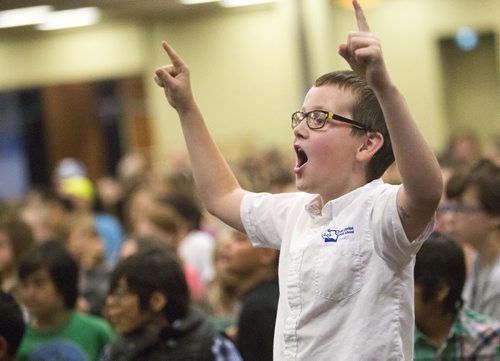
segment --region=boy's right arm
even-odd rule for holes
[[[178,113],[191,162],[193,175],[199,194],[207,210],[232,227],[244,232],[243,225],[240,216],[240,207],[241,201],[246,191],[241,188],[236,178],[212,138],[208,130],[191,90],[189,71],[188,67],[169,44],[163,42],[163,47],[170,59],[172,64],[158,68],[155,72],[155,82],[163,88],[167,99],[170,104]]]

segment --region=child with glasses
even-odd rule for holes
[[[457,170],[450,178],[446,188],[446,194],[449,201],[448,210],[451,216],[450,227],[450,234],[464,245],[470,246],[475,251],[467,277],[463,295],[467,306],[500,321],[500,182],[500,167],[488,159],[480,159],[474,164],[464,169]]]
[[[216,329],[206,314],[191,304],[189,291],[182,266],[179,262],[176,254],[166,249],[152,249],[134,254],[120,261],[112,272],[110,279],[110,289],[106,302],[108,318],[118,334],[117,339],[108,345],[99,361],[241,361],[241,357],[233,343]]]
[[[207,209],[229,225],[248,234],[254,246],[280,249],[279,276],[280,294],[274,340],[274,360],[411,360],[413,355],[413,269],[415,254],[432,229],[434,214],[442,193],[442,177],[437,160],[418,129],[402,96],[387,72],[378,39],[370,31],[363,12],[357,0],[352,0],[359,30],[349,33],[347,43],[339,45],[339,52],[354,71],[330,73],[320,77],[306,95],[300,112],[291,116],[297,161],[294,171],[299,192],[282,194],[254,193],[242,189],[211,137],[191,91],[188,66],[165,41],[163,46],[173,64],[156,69],[155,81],[163,88],[168,101],[178,112],[193,167],[193,174],[201,197]],[[379,178],[396,157],[403,184],[399,186],[384,184]]]

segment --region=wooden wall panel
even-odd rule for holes
[[[72,157],[82,160],[86,166],[89,177],[94,180],[105,173],[105,149],[103,136],[98,116],[98,97],[96,93],[96,87],[91,83],[75,84],[51,86],[42,88],[42,98],[47,141],[48,164],[52,172],[59,160],[65,157]]]

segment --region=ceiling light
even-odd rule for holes
[[[92,7],[87,7],[71,10],[64,10],[60,11],[52,12],[46,22],[43,23],[37,26],[37,30],[51,30],[67,28],[86,26],[92,25],[98,22],[100,16],[100,12],[98,8]]]
[[[220,1],[220,5],[224,7],[234,7],[251,6],[256,5],[267,4],[276,2],[276,0],[222,0],[224,1]]]
[[[179,0],[180,3],[186,5],[190,5],[199,4],[210,3],[217,2],[220,0]]]
[[[39,24],[44,22],[48,17],[52,7],[43,5],[44,6],[38,6],[21,8],[10,10],[0,11],[0,28],[4,28]]]
[[[468,27],[462,27],[456,32],[455,39],[456,43],[460,49],[466,51],[470,51],[475,49],[478,44],[479,40],[478,35],[476,31]]]

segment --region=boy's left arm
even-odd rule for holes
[[[343,56],[357,74],[366,80],[375,93],[383,111],[387,126],[390,135],[396,162],[400,172],[403,185],[397,195],[397,202],[398,212],[408,239],[413,240],[423,231],[434,214],[443,190],[443,182],[440,168],[434,153],[424,138],[417,126],[402,95],[391,80],[385,65],[379,40],[371,33],[362,9],[356,0],[352,0],[358,25],[358,31],[349,33],[347,44],[341,44],[339,48],[339,54]]]

